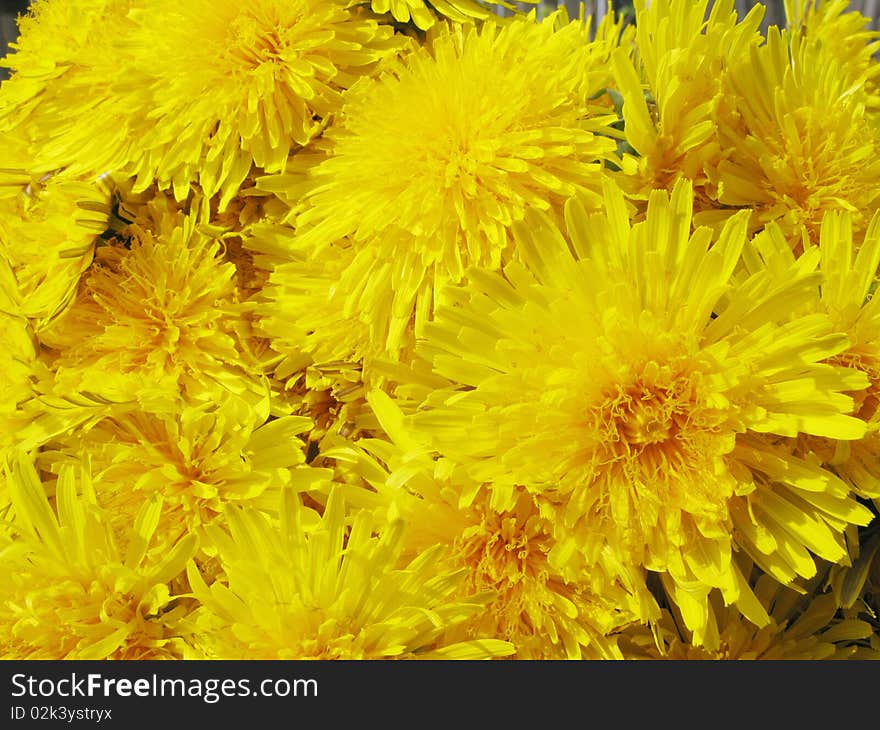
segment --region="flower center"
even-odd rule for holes
[[[495,515],[488,515],[482,524],[465,533],[459,546],[462,561],[471,568],[470,580],[476,592],[489,589],[502,590],[513,588],[524,580],[529,571],[530,548],[528,539],[514,517]]]
[[[686,356],[646,362],[637,372],[625,375],[605,389],[603,398],[588,412],[589,430],[596,438],[590,454],[591,475],[587,486],[571,506],[570,519],[597,519],[590,531],[605,534],[623,549],[631,552],[632,558],[650,565],[665,565],[667,545],[681,544],[693,527],[692,518],[704,526],[723,524],[727,513],[726,504],[733,491],[733,480],[725,472],[722,461],[735,445],[735,433],[726,426],[730,416],[722,398],[714,406],[709,378],[702,366],[711,365]],[[655,555],[655,545],[663,554]]]
[[[634,469],[654,473],[680,465],[687,460],[688,443],[685,434],[700,407],[697,393],[699,378],[696,374],[676,373],[670,366],[651,362],[634,382],[617,385],[607,391],[600,418],[604,422],[605,446],[611,461],[628,464],[625,470],[631,477]]]
[[[466,590],[469,596],[492,590],[496,596],[484,613],[476,617],[468,628],[474,637],[489,632],[517,643],[534,632],[551,601],[548,585],[550,578],[547,557],[550,547],[550,540],[530,495],[522,494],[513,510],[499,513],[486,505],[479,522],[467,527],[455,542],[454,553],[458,558],[459,564],[467,569]]]
[[[272,63],[280,60],[281,55],[287,44],[281,36],[278,27],[268,27],[250,15],[241,14],[232,21],[229,31],[228,53],[235,59],[249,69],[255,69],[266,63]]]
[[[671,393],[646,389],[632,396],[628,395],[620,417],[620,433],[630,445],[647,445],[660,443],[670,440],[678,431],[678,426],[668,407]]]
[[[473,198],[477,196],[477,160],[464,145],[452,148],[448,153],[447,161],[444,172],[444,188],[460,187],[466,197]]]

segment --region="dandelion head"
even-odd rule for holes
[[[550,565],[548,556],[555,543],[552,526],[541,514],[533,496],[521,489],[512,508],[502,511],[492,509],[487,494],[477,499],[466,512],[469,518],[452,542],[450,565],[466,569],[465,595],[475,595],[490,590],[496,597],[468,627],[469,635],[491,635],[508,640],[517,648],[516,659],[616,658],[616,646],[605,637],[619,626],[640,620],[638,600],[620,580],[607,580],[602,572],[594,582],[588,574],[575,581],[565,580],[559,570]]]
[[[878,126],[868,109],[865,83],[855,83],[846,69],[825,44],[771,27],[765,44],[743,59],[731,79],[739,104],[740,126],[721,125],[720,134],[731,154],[718,166],[718,201],[725,206],[748,206],[755,210],[754,224],[761,227],[774,220],[779,224],[795,249],[801,248],[803,235],[817,243],[823,215],[830,210],[851,211],[856,230],[863,231],[877,206],[877,182],[880,166],[877,162]]]
[[[852,413],[867,424],[867,432],[862,439],[843,442],[802,437],[797,447],[798,452],[821,460],[852,486],[861,497],[880,499],[880,460],[876,457],[880,425],[880,301],[874,295],[876,276],[880,262],[880,214],[875,214],[861,237],[854,234],[854,217],[851,213],[830,211],[823,217],[818,248],[823,279],[820,292],[813,304],[814,309],[828,314],[840,330],[847,333],[850,343],[847,349],[831,358],[830,362],[861,373],[865,376],[864,387],[847,393],[853,400]]]
[[[323,160],[304,157],[301,164],[313,165],[304,184],[294,157],[290,175],[264,178],[258,184],[288,199],[295,206],[296,250],[309,258],[327,258],[333,248],[352,247],[352,272],[339,288],[346,300],[346,312],[357,311],[366,323],[388,323],[376,328],[383,346],[396,353],[413,316],[416,333],[432,309],[434,293],[445,280],[460,281],[468,265],[496,269],[515,254],[510,228],[531,207],[549,209],[580,189],[595,196],[604,174],[603,163],[616,155],[608,109],[597,112],[588,97],[602,89],[601,67],[612,42],[605,38],[592,44],[586,24],[519,19],[504,25],[439,27],[425,46],[415,49],[375,79],[363,80],[345,95],[344,113],[322,139]]]
[[[107,39],[122,25],[120,21],[134,4],[131,0],[34,0],[18,18],[18,37],[10,46],[10,53],[1,60],[0,64],[9,69],[11,76],[3,83],[3,93],[0,97],[0,127],[6,132],[17,132],[37,146],[45,143],[47,136],[57,131],[59,108],[64,109],[64,104],[57,104],[59,98],[68,95],[75,86],[77,78],[107,55],[98,55],[97,49],[107,48]],[[62,165],[49,163],[41,172],[56,169]],[[75,97],[68,97],[66,101],[76,101]]]
[[[82,479],[85,489],[78,492],[72,467],[63,471],[57,482],[54,509],[32,463],[19,456],[9,475],[14,521],[11,528],[16,538],[5,548],[2,569],[5,591],[0,607],[0,646],[5,659],[149,659],[180,658],[182,649],[176,642],[181,620],[189,609],[170,594],[167,583],[180,574],[195,548],[195,537],[187,537],[172,547],[159,562],[148,562],[144,558],[161,505],[157,500],[145,503],[128,532],[128,548],[120,547],[88,487],[88,477]]]
[[[868,96],[867,104],[875,110],[880,104],[877,80],[880,71],[874,61],[874,55],[880,47],[880,34],[871,28],[872,20],[853,8],[844,0],[788,0],[786,10],[788,28],[799,30],[810,42],[817,42],[828,48],[835,59],[846,71],[854,83],[864,86]]]
[[[615,82],[621,96],[626,146],[636,155],[625,155],[620,182],[634,198],[646,200],[653,188],[671,190],[679,178],[688,178],[694,186],[695,205],[700,212],[717,208],[713,170],[726,155],[718,139],[717,129],[721,120],[736,123],[735,99],[726,80],[736,62],[762,41],[759,26],[762,7],[757,4],[746,18],[739,20],[730,0],[712,3],[711,10],[707,1],[673,0],[667,3],[636,1],[636,53],[630,54],[623,49],[614,53]]]
[[[95,425],[47,445],[39,461],[55,472],[65,464],[86,461],[92,465],[94,490],[117,532],[127,530],[145,499],[162,498],[163,510],[154,535],[154,550],[161,551],[188,534],[203,534],[203,528],[218,519],[230,505],[255,504],[260,500],[273,501],[266,493],[292,483],[292,470],[305,463],[304,443],[297,437],[312,425],[307,419],[290,416],[262,422],[260,414],[239,399],[227,398],[225,402],[197,407],[188,406],[173,414],[126,413],[102,420]]]
[[[395,440],[361,439],[347,449],[350,459],[338,445],[327,452],[353,464],[352,472],[367,482],[371,491],[365,492],[355,479],[348,493],[353,502],[378,503],[377,511],[398,515],[405,522],[404,555],[416,555],[439,546],[444,550],[437,560],[444,570],[465,572],[459,592],[462,597],[493,595],[482,611],[450,635],[471,638],[490,635],[509,641],[516,649],[516,659],[612,658],[618,655],[613,643],[605,637],[623,625],[653,617],[652,600],[632,574],[608,554],[602,555],[600,568],[582,571],[569,579],[547,559],[556,544],[552,522],[552,511],[539,498],[522,488],[516,489],[508,505],[497,506],[491,490],[471,480],[464,471],[443,459],[434,460],[427,445],[419,445],[420,435],[403,427],[403,416],[392,399],[377,390],[368,397],[382,428]]]
[[[139,393],[145,400],[177,398],[182,389],[194,398],[213,399],[215,392],[255,390],[253,366],[240,347],[241,305],[235,283],[236,267],[222,258],[220,243],[199,233],[196,218],[174,212],[152,230],[136,225],[96,250],[94,262],[82,278],[75,300],[41,339],[59,353],[55,362],[57,388],[103,394],[116,400],[128,400]]]
[[[220,207],[224,209],[254,165],[271,173],[283,169],[291,147],[307,145],[340,106],[341,91],[399,47],[391,31],[342,2],[261,0],[244,6],[231,2],[199,2],[161,3],[131,32],[137,55],[131,60],[151,77],[152,116],[161,120],[143,140],[144,156],[130,164],[141,186],[155,179],[164,187],[172,186],[178,198],[196,178],[208,198],[222,190]]]
[[[525,267],[508,266],[504,279],[482,276],[450,297],[456,308],[438,313],[420,350],[439,375],[456,384],[430,393],[405,421],[426,433],[442,456],[462,465],[476,482],[491,484],[495,503],[509,509],[518,485],[543,498],[555,528],[548,562],[568,579],[598,562],[606,546],[620,562],[672,577],[677,599],[687,603],[702,585],[706,599],[712,585],[722,590],[729,601],[747,593],[732,557],[738,538],[731,509],[742,499],[753,499],[764,528],[789,532],[788,508],[809,515],[792,563],[776,575],[812,574],[816,570],[805,544],[822,556],[843,557],[838,521],[800,498],[812,485],[806,474],[790,475],[746,435],[793,437],[802,432],[850,440],[863,436],[866,425],[849,414],[853,400],[843,393],[865,383],[861,373],[822,362],[846,349],[847,340],[824,315],[790,321],[790,310],[774,304],[774,273],[768,266],[743,282],[733,277],[746,239],[747,214],[732,218],[713,244],[709,229],[691,230],[692,195],[689,184],[679,183],[671,195],[653,193],[644,222],[630,224],[621,193],[608,186],[607,211],[590,216],[573,201],[566,209],[568,239],[538,212],[517,230],[526,256]],[[860,525],[866,516],[836,477],[814,465],[812,477],[835,497],[826,506]],[[786,275],[789,295],[805,306],[815,295],[816,274],[793,263]],[[688,607],[688,619],[705,630],[708,611],[705,603]],[[798,493],[778,509],[776,479],[789,483]]]
[[[91,263],[96,239],[105,230],[110,213],[109,193],[98,186],[48,177],[40,181],[31,181],[15,195],[0,199],[0,296],[5,311],[12,311],[31,319],[37,331],[44,329],[61,313],[74,297],[80,277]]]
[[[400,563],[400,532],[396,527],[375,537],[367,513],[356,515],[348,529],[338,490],[333,491],[321,518],[300,504],[298,495],[286,494],[280,524],[273,526],[265,516],[253,511],[229,511],[230,536],[215,535],[225,578],[208,585],[193,568],[188,574],[202,606],[194,649],[211,658],[262,659],[382,659],[453,655],[487,658],[512,652],[508,643],[492,639],[443,645],[442,633],[479,612],[487,597],[456,601],[455,589],[463,576],[435,572],[436,549],[406,563]]]

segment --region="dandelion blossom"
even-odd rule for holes
[[[137,177],[136,189],[145,189],[155,181],[164,189],[172,189],[177,200],[184,200],[195,182],[208,198],[219,192],[221,209],[233,198],[253,165],[273,173],[282,170],[292,147],[307,145],[340,106],[341,91],[401,46],[392,30],[340,0],[259,0],[250,3],[154,0],[126,16],[110,39],[110,51],[92,47],[92,53],[113,58],[113,67],[98,62],[88,74],[77,74],[75,90],[81,91],[82,100],[65,91],[72,105],[65,126],[53,125],[53,137],[38,154],[38,164],[67,168],[74,174],[121,172]],[[107,83],[108,78],[127,77],[126,83]]]
[[[155,529],[154,544],[161,550],[188,534],[203,534],[202,528],[220,518],[229,505],[254,504],[259,500],[274,501],[264,495],[294,482],[294,470],[305,463],[305,444],[297,437],[312,426],[308,419],[291,416],[263,422],[259,413],[237,399],[228,398],[220,403],[186,407],[174,414],[123,413],[102,420],[90,428],[67,435],[46,446],[38,461],[55,472],[65,464],[86,461],[92,465],[94,490],[114,527],[124,529],[131,524],[143,501],[157,497],[163,500],[162,514]],[[300,474],[297,485],[309,485],[308,474]],[[316,470],[308,470],[314,479],[327,476]]]
[[[320,659],[487,658],[511,654],[511,645],[491,638],[444,645],[440,640],[444,631],[471,618],[485,606],[487,595],[466,600],[454,598],[463,574],[435,571],[436,550],[428,551],[408,563],[400,564],[401,538],[399,521],[375,537],[369,516],[363,511],[354,516],[349,532],[339,491],[333,490],[321,519],[301,505],[298,496],[288,491],[284,498],[280,525],[274,526],[264,514],[251,510],[229,510],[227,517],[232,536],[213,530],[225,578],[207,585],[193,565],[189,570],[190,581],[201,605],[194,638],[196,655],[229,659]]]
[[[803,438],[793,448],[802,455],[821,459],[863,497],[880,499],[880,359],[880,299],[873,295],[880,259],[880,214],[875,214],[860,242],[853,233],[853,214],[830,211],[824,216],[820,232],[818,251],[823,279],[821,289],[813,304],[813,310],[829,314],[839,331],[846,332],[851,342],[847,349],[834,357],[832,361],[862,372],[867,378],[866,388],[850,392],[854,400],[853,413],[868,424],[867,434],[860,440],[839,442],[827,439]]]
[[[95,240],[105,230],[110,212],[109,193],[97,186],[51,178],[29,184],[16,195],[0,199],[0,307],[7,311],[15,312],[32,320],[36,331],[44,330],[62,312],[75,296],[80,277],[93,260]]]
[[[16,539],[5,546],[0,567],[5,592],[0,603],[0,645],[4,659],[151,659],[180,658],[182,649],[177,640],[188,607],[169,592],[168,583],[179,575],[195,549],[195,536],[187,536],[170,548],[158,562],[144,560],[161,510],[161,500],[147,500],[130,526],[122,543],[116,539],[94,497],[87,474],[83,475],[78,493],[73,467],[64,468],[57,481],[54,510],[31,462],[19,456],[8,474],[15,518],[11,528]]]
[[[796,32],[788,33],[771,26],[765,44],[742,59],[729,78],[738,100],[739,121],[734,125],[721,123],[719,134],[731,153],[718,165],[718,201],[721,205],[754,208],[753,226],[759,227],[776,220],[795,249],[801,248],[803,235],[817,243],[822,219],[827,210],[850,210],[856,231],[863,231],[880,200],[880,166],[877,151],[880,140],[880,129],[870,111],[864,81],[854,81],[849,70],[828,45]]]
[[[728,603],[747,598],[749,589],[731,557],[740,546],[739,530],[751,527],[731,514],[734,500],[753,491],[764,508],[755,532],[769,533],[774,555],[790,570],[809,576],[816,571],[806,546],[829,559],[843,558],[841,527],[871,519],[838,478],[814,464],[796,463],[788,471],[760,441],[764,434],[794,436],[801,432],[851,441],[864,436],[865,423],[850,415],[853,400],[844,393],[864,386],[863,373],[823,362],[846,349],[848,341],[825,314],[790,319],[792,307],[809,302],[819,275],[802,264],[774,274],[769,268],[743,280],[734,276],[746,238],[747,213],[732,217],[714,244],[708,228],[691,231],[692,194],[689,184],[680,181],[670,197],[660,190],[651,195],[645,222],[630,225],[621,192],[607,186],[606,213],[589,216],[575,200],[567,206],[568,237],[578,261],[551,220],[536,214],[516,232],[531,273],[518,264],[507,267],[504,278],[484,273],[449,298],[457,305],[443,311],[429,328],[421,352],[439,375],[458,385],[432,392],[408,421],[410,428],[423,431],[442,455],[465,466],[473,480],[491,483],[494,504],[509,509],[516,484],[545,497],[552,508],[556,546],[548,557],[567,576],[578,571],[577,556],[589,566],[607,545],[623,564],[640,565],[669,577],[698,641],[705,637],[708,591],[719,587]],[[753,477],[753,467],[770,473],[765,481]]]
[[[297,235],[290,258],[323,260],[334,257],[336,246],[352,247],[353,259],[336,287],[345,298],[345,313],[356,312],[374,331],[377,346],[396,354],[407,342],[413,326],[417,337],[443,282],[460,280],[468,266],[496,269],[515,254],[511,227],[529,208],[550,209],[580,190],[598,205],[604,162],[615,157],[614,116],[588,100],[609,82],[604,65],[620,31],[609,15],[605,25],[616,30],[591,43],[587,23],[563,23],[564,16],[555,15],[541,23],[521,18],[502,26],[497,23],[437,29],[425,46],[417,48],[375,80],[365,80],[346,93],[344,112],[322,140],[326,158],[293,158],[293,166],[316,163],[303,180],[301,172],[261,179],[258,184],[295,204]],[[330,342],[342,339],[334,332],[320,333]]]
[[[112,54],[102,53],[111,38],[125,25],[124,17],[134,4],[131,0],[34,0],[28,4],[27,11],[18,17],[18,37],[10,46],[11,52],[0,61],[0,65],[10,69],[11,77],[3,82],[3,91],[0,95],[0,127],[6,132],[15,131],[36,144],[45,144],[47,134],[56,131],[61,121],[65,102],[83,101],[67,94],[78,77],[86,76]],[[112,79],[113,64],[104,65],[105,85]],[[62,166],[52,163],[42,172]]]
[[[606,556],[606,570],[586,572],[568,581],[547,560],[555,542],[551,523],[536,496],[517,488],[509,509],[495,509],[488,491],[445,460],[434,461],[429,446],[413,441],[412,435],[399,431],[402,415],[384,394],[376,390],[369,398],[386,432],[400,440],[361,439],[354,445],[337,445],[325,452],[361,476],[375,493],[355,486],[346,493],[352,502],[381,513],[399,514],[408,526],[404,538],[406,555],[417,555],[440,544],[445,551],[437,557],[439,570],[466,570],[461,596],[475,596],[490,590],[495,597],[457,633],[464,636],[494,636],[511,642],[516,648],[516,659],[539,659],[621,658],[613,642],[604,638],[623,625],[652,618],[653,599],[645,592],[638,596],[641,575],[633,579],[623,566],[615,566],[610,556]],[[609,581],[607,573],[619,572]]]
[[[874,294],[880,257],[880,214],[875,214],[856,253],[850,214],[827,214],[820,233],[821,264],[825,280],[822,289],[822,308],[832,316],[841,330],[848,333],[852,344],[836,360],[864,373],[868,380],[867,388],[853,392],[855,414],[868,423],[868,432],[863,440],[841,443],[830,460],[835,471],[855,487],[861,496],[880,499],[880,352],[880,300]]]
[[[851,10],[848,0],[784,0],[788,27],[801,33],[811,42],[817,42],[828,48],[834,57],[846,70],[853,82],[864,86],[868,94],[867,104],[874,110],[880,105],[880,91],[877,78],[880,73],[880,68],[874,58],[880,47],[880,33],[871,29],[872,19],[855,10]]]
[[[675,0],[649,3],[636,0],[636,52],[633,58],[622,48],[614,54],[615,80],[623,101],[622,112],[626,142],[638,156],[626,155],[620,182],[636,198],[647,199],[652,189],[671,190],[676,181],[683,177],[692,181],[699,210],[711,210],[717,207],[712,171],[725,156],[717,134],[719,121],[735,115],[734,101],[726,80],[734,63],[762,41],[759,28],[763,7],[758,5],[738,24],[733,0],[714,1],[710,12],[707,0]]]
[[[57,393],[87,392],[118,401],[139,400],[143,403],[174,403],[182,391],[193,399],[214,399],[216,392],[259,393],[261,388],[257,374],[240,346],[242,309],[235,284],[235,266],[222,260],[220,244],[198,232],[198,218],[170,211],[153,230],[137,226],[96,250],[94,263],[83,277],[74,303],[42,336],[43,342],[59,352],[54,362]]]

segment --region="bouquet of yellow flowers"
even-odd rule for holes
[[[36,0],[20,22],[0,100],[0,656],[10,659],[443,659],[880,658],[880,299],[875,298],[880,252],[880,36],[843,0],[786,0],[787,27],[762,26],[762,5],[740,18],[731,0],[635,0],[634,18],[608,10],[598,22],[541,7],[502,15],[474,0]]]

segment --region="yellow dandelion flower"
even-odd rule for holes
[[[1,65],[11,70],[11,77],[4,82],[0,96],[0,129],[17,131],[38,144],[45,143],[46,133],[60,122],[63,105],[58,103],[58,97],[66,92],[67,85],[107,57],[107,53],[99,54],[96,49],[106,48],[108,39],[121,25],[132,4],[131,0],[33,0],[18,20],[18,37],[10,46],[11,52],[0,61]],[[105,77],[105,84],[114,77],[109,75]],[[108,63],[105,72],[114,68]]]
[[[94,490],[111,523],[119,530],[127,529],[144,500],[160,497],[164,506],[154,534],[155,550],[163,550],[187,534],[202,534],[202,528],[218,519],[230,505],[273,501],[265,494],[295,482],[300,489],[327,475],[312,468],[299,473],[294,470],[305,463],[305,444],[297,437],[312,426],[308,419],[293,416],[265,421],[265,417],[235,398],[220,403],[186,408],[174,414],[125,413],[102,421],[81,433],[76,432],[46,446],[37,462],[56,472],[67,463],[84,461],[91,464]]]
[[[94,263],[82,279],[77,296],[65,314],[40,336],[44,344],[56,349],[54,393],[86,392],[119,402],[137,400],[154,405],[150,409],[172,407],[182,392],[192,400],[214,400],[218,393],[259,394],[262,388],[252,363],[248,362],[239,344],[242,306],[235,286],[235,266],[222,260],[220,243],[199,233],[197,217],[160,209],[154,231],[136,225],[96,250]]]
[[[221,192],[220,209],[234,196],[253,165],[270,172],[282,171],[292,146],[306,146],[339,107],[342,91],[401,46],[393,31],[339,0],[259,0],[245,4],[230,2],[152,0],[122,18],[109,44],[113,52],[92,47],[91,52],[112,58],[112,65],[98,61],[56,95],[69,101],[66,126],[50,129],[54,134],[37,155],[38,165],[67,168],[73,173],[123,172],[137,177],[136,191],[157,182],[162,188],[172,188],[177,199],[184,200],[195,182],[208,198]],[[107,74],[126,77],[125,83],[107,83]]]
[[[375,538],[369,515],[363,511],[354,516],[349,532],[339,491],[333,490],[323,516],[317,521],[292,492],[286,490],[280,524],[277,528],[261,512],[233,509],[226,513],[232,537],[213,529],[225,578],[208,586],[193,565],[188,572],[193,589],[201,604],[194,637],[195,655],[231,659],[380,659],[403,658],[488,658],[511,654],[510,644],[490,638],[445,645],[440,641],[444,631],[467,620],[482,609],[489,598],[455,599],[463,574],[435,571],[436,550],[428,551],[403,566],[399,565],[401,546],[400,523],[396,521]]]
[[[623,48],[614,53],[615,82],[623,100],[622,112],[626,142],[638,156],[626,156],[620,181],[635,198],[647,199],[652,189],[671,189],[676,181],[683,177],[692,181],[698,208],[706,211],[717,207],[710,172],[725,156],[717,135],[718,120],[732,116],[734,103],[726,79],[731,72],[731,65],[762,41],[759,28],[764,6],[756,5],[742,21],[738,23],[733,0],[715,1],[709,11],[708,0],[672,0],[668,2],[636,1],[636,56],[632,59]]]
[[[799,453],[821,459],[848,483],[862,497],[880,499],[880,363],[880,299],[874,296],[880,257],[880,214],[875,214],[864,234],[862,242],[856,242],[853,233],[853,217],[851,213],[830,211],[824,216],[820,232],[818,250],[823,278],[821,289],[812,306],[813,311],[828,313],[837,329],[848,334],[850,346],[831,360],[864,373],[867,379],[867,387],[849,393],[854,399],[853,413],[869,425],[865,438],[853,441],[836,441],[828,439],[804,438],[793,447]],[[782,234],[778,229],[770,228],[767,233],[774,238],[777,255],[785,260],[792,256],[782,242]]]
[[[176,639],[180,622],[189,609],[169,593],[168,583],[180,573],[192,555],[197,541],[190,535],[169,549],[159,562],[147,563],[144,558],[161,510],[160,500],[146,501],[128,532],[126,544],[117,543],[103,513],[98,507],[86,473],[81,480],[81,494],[77,490],[73,467],[65,468],[58,478],[55,495],[56,509],[51,507],[33,464],[24,457],[16,458],[8,474],[15,518],[12,529],[17,538],[4,546],[0,563],[4,592],[0,605],[0,653],[4,659],[145,659],[180,658],[181,648]]]
[[[866,103],[875,110],[880,105],[880,91],[877,78],[880,73],[880,66],[876,63],[875,56],[880,49],[880,33],[870,29],[872,19],[851,8],[848,0],[785,0],[787,26],[802,33],[808,41],[820,43],[831,51],[833,55],[848,71],[853,82],[865,85],[869,95]]]
[[[709,228],[691,232],[692,194],[688,182],[680,181],[671,195],[656,190],[649,202],[646,220],[631,226],[621,191],[607,185],[606,213],[589,216],[575,199],[567,205],[568,242],[548,218],[535,213],[517,231],[521,251],[531,270],[511,264],[503,276],[475,272],[472,284],[448,295],[451,305],[428,327],[421,351],[437,373],[457,385],[434,392],[407,421],[413,430],[421,430],[442,455],[465,466],[476,481],[491,483],[494,504],[508,506],[517,484],[546,497],[553,508],[556,544],[548,560],[567,577],[594,561],[607,544],[623,564],[640,565],[671,578],[675,596],[699,642],[705,637],[709,588],[720,587],[727,602],[748,601],[749,589],[732,560],[742,529],[761,532],[775,560],[807,576],[816,571],[807,548],[833,561],[843,556],[840,532],[847,523],[865,524],[870,518],[839,479],[816,464],[780,462],[760,440],[765,433],[788,437],[804,433],[849,440],[863,437],[866,424],[850,415],[853,400],[843,393],[865,386],[863,373],[822,362],[845,350],[849,342],[825,314],[791,318],[792,310],[809,302],[820,275],[803,262],[782,271],[762,270],[743,280],[734,277],[746,238],[747,212],[731,218],[714,244]],[[731,510],[737,497],[757,490],[762,507],[757,528]],[[752,472],[766,469],[766,480]]]
[[[34,450],[54,437],[104,414],[117,405],[73,394],[52,397],[53,374],[51,368],[51,355],[41,347],[32,322],[21,316],[0,311],[0,460],[17,450]]]
[[[872,393],[874,389],[870,354],[871,308],[861,311],[878,266],[876,222],[868,231],[863,250],[854,258],[852,219],[848,213],[826,212],[818,246],[811,246],[796,260],[781,227],[772,222],[747,248],[743,260],[745,270],[753,275],[767,269],[781,273],[793,267],[821,274],[810,298],[792,306],[795,319],[819,315],[828,317],[834,330],[847,335],[847,347],[825,359],[826,364],[845,367],[861,376],[863,385],[843,390],[850,401],[850,414],[867,423],[866,434],[854,439],[803,429],[801,433],[741,435],[732,456],[742,465],[747,465],[755,488],[733,497],[728,504],[740,547],[766,572],[785,585],[815,575],[816,565],[811,552],[833,563],[848,564],[850,557],[843,530],[848,525],[866,525],[871,519],[871,512],[852,498],[870,495],[870,483],[859,470],[862,463],[872,464],[876,459],[871,455],[873,424]]]
[[[0,199],[0,309],[15,312],[32,320],[37,332],[47,327],[73,299],[81,275],[92,262],[96,237],[105,230],[110,213],[108,192],[96,186],[50,178],[39,183],[30,184],[17,195]]]
[[[857,231],[863,229],[880,202],[880,164],[877,153],[880,136],[879,124],[867,107],[867,94],[863,84],[854,83],[848,68],[826,43],[792,32],[781,31],[774,26],[769,29],[766,44],[747,55],[728,77],[738,100],[739,124],[720,124],[722,145],[731,149],[729,157],[718,165],[718,200],[722,205],[754,208],[753,225],[759,227],[776,220],[794,247],[800,247],[803,234],[817,242],[822,218],[827,210],[851,210]]]
[[[555,543],[551,521],[539,498],[523,489],[516,489],[509,509],[494,509],[489,492],[443,459],[435,462],[427,445],[414,442],[412,436],[400,430],[403,415],[386,395],[376,390],[369,398],[386,432],[397,440],[361,439],[355,444],[336,444],[324,454],[351,468],[371,489],[367,492],[357,480],[345,495],[353,504],[382,513],[399,514],[406,524],[405,555],[417,555],[438,545],[444,548],[436,563],[438,571],[467,571],[459,593],[464,597],[493,592],[493,601],[454,634],[466,637],[492,636],[509,641],[516,649],[515,659],[545,659],[621,658],[613,642],[604,637],[628,623],[653,619],[658,607],[644,588],[641,572],[618,565],[609,551],[602,556],[603,568],[567,580],[547,559]]]
[[[827,214],[820,233],[821,264],[825,279],[822,290],[822,307],[834,318],[839,329],[848,333],[852,345],[836,359],[841,363],[865,373],[869,381],[867,388],[854,392],[854,412],[869,424],[866,437],[858,441],[840,443],[830,461],[834,470],[855,488],[860,495],[880,500],[880,376],[880,298],[875,297],[875,292],[880,256],[880,214],[875,214],[864,236],[864,241],[854,255],[851,216]]]
[[[337,248],[352,247],[352,262],[342,274],[337,288],[345,294],[345,312],[356,312],[379,336],[375,346],[395,352],[406,344],[412,318],[416,335],[432,309],[435,293],[445,281],[459,281],[468,266],[496,268],[515,254],[510,228],[531,207],[550,209],[578,190],[598,202],[604,162],[615,156],[614,128],[616,116],[604,107],[598,114],[588,98],[608,84],[609,71],[604,67],[620,29],[609,15],[601,39],[591,43],[587,22],[565,22],[565,15],[556,14],[540,23],[522,17],[504,25],[438,27],[427,42],[374,80],[366,80],[346,93],[343,115],[324,135],[325,156],[295,156],[292,166],[309,166],[305,182],[300,172],[258,180],[258,185],[294,202],[305,194],[296,216],[297,236],[289,259],[333,260]],[[352,344],[341,341],[340,351],[349,355]],[[340,340],[334,332],[325,332],[328,343]]]
[[[753,592],[770,617],[769,623],[762,627],[757,627],[732,606],[724,606],[717,593],[712,596],[713,621],[719,637],[717,648],[711,650],[690,642],[690,633],[683,621],[672,612],[665,611],[662,620],[650,631],[640,627],[630,629],[621,636],[620,644],[626,659],[711,660],[810,660],[843,659],[857,656],[857,648],[852,641],[871,635],[871,624],[858,619],[835,620],[837,606],[833,594],[808,591],[805,595],[780,585],[770,577],[760,576]]]

